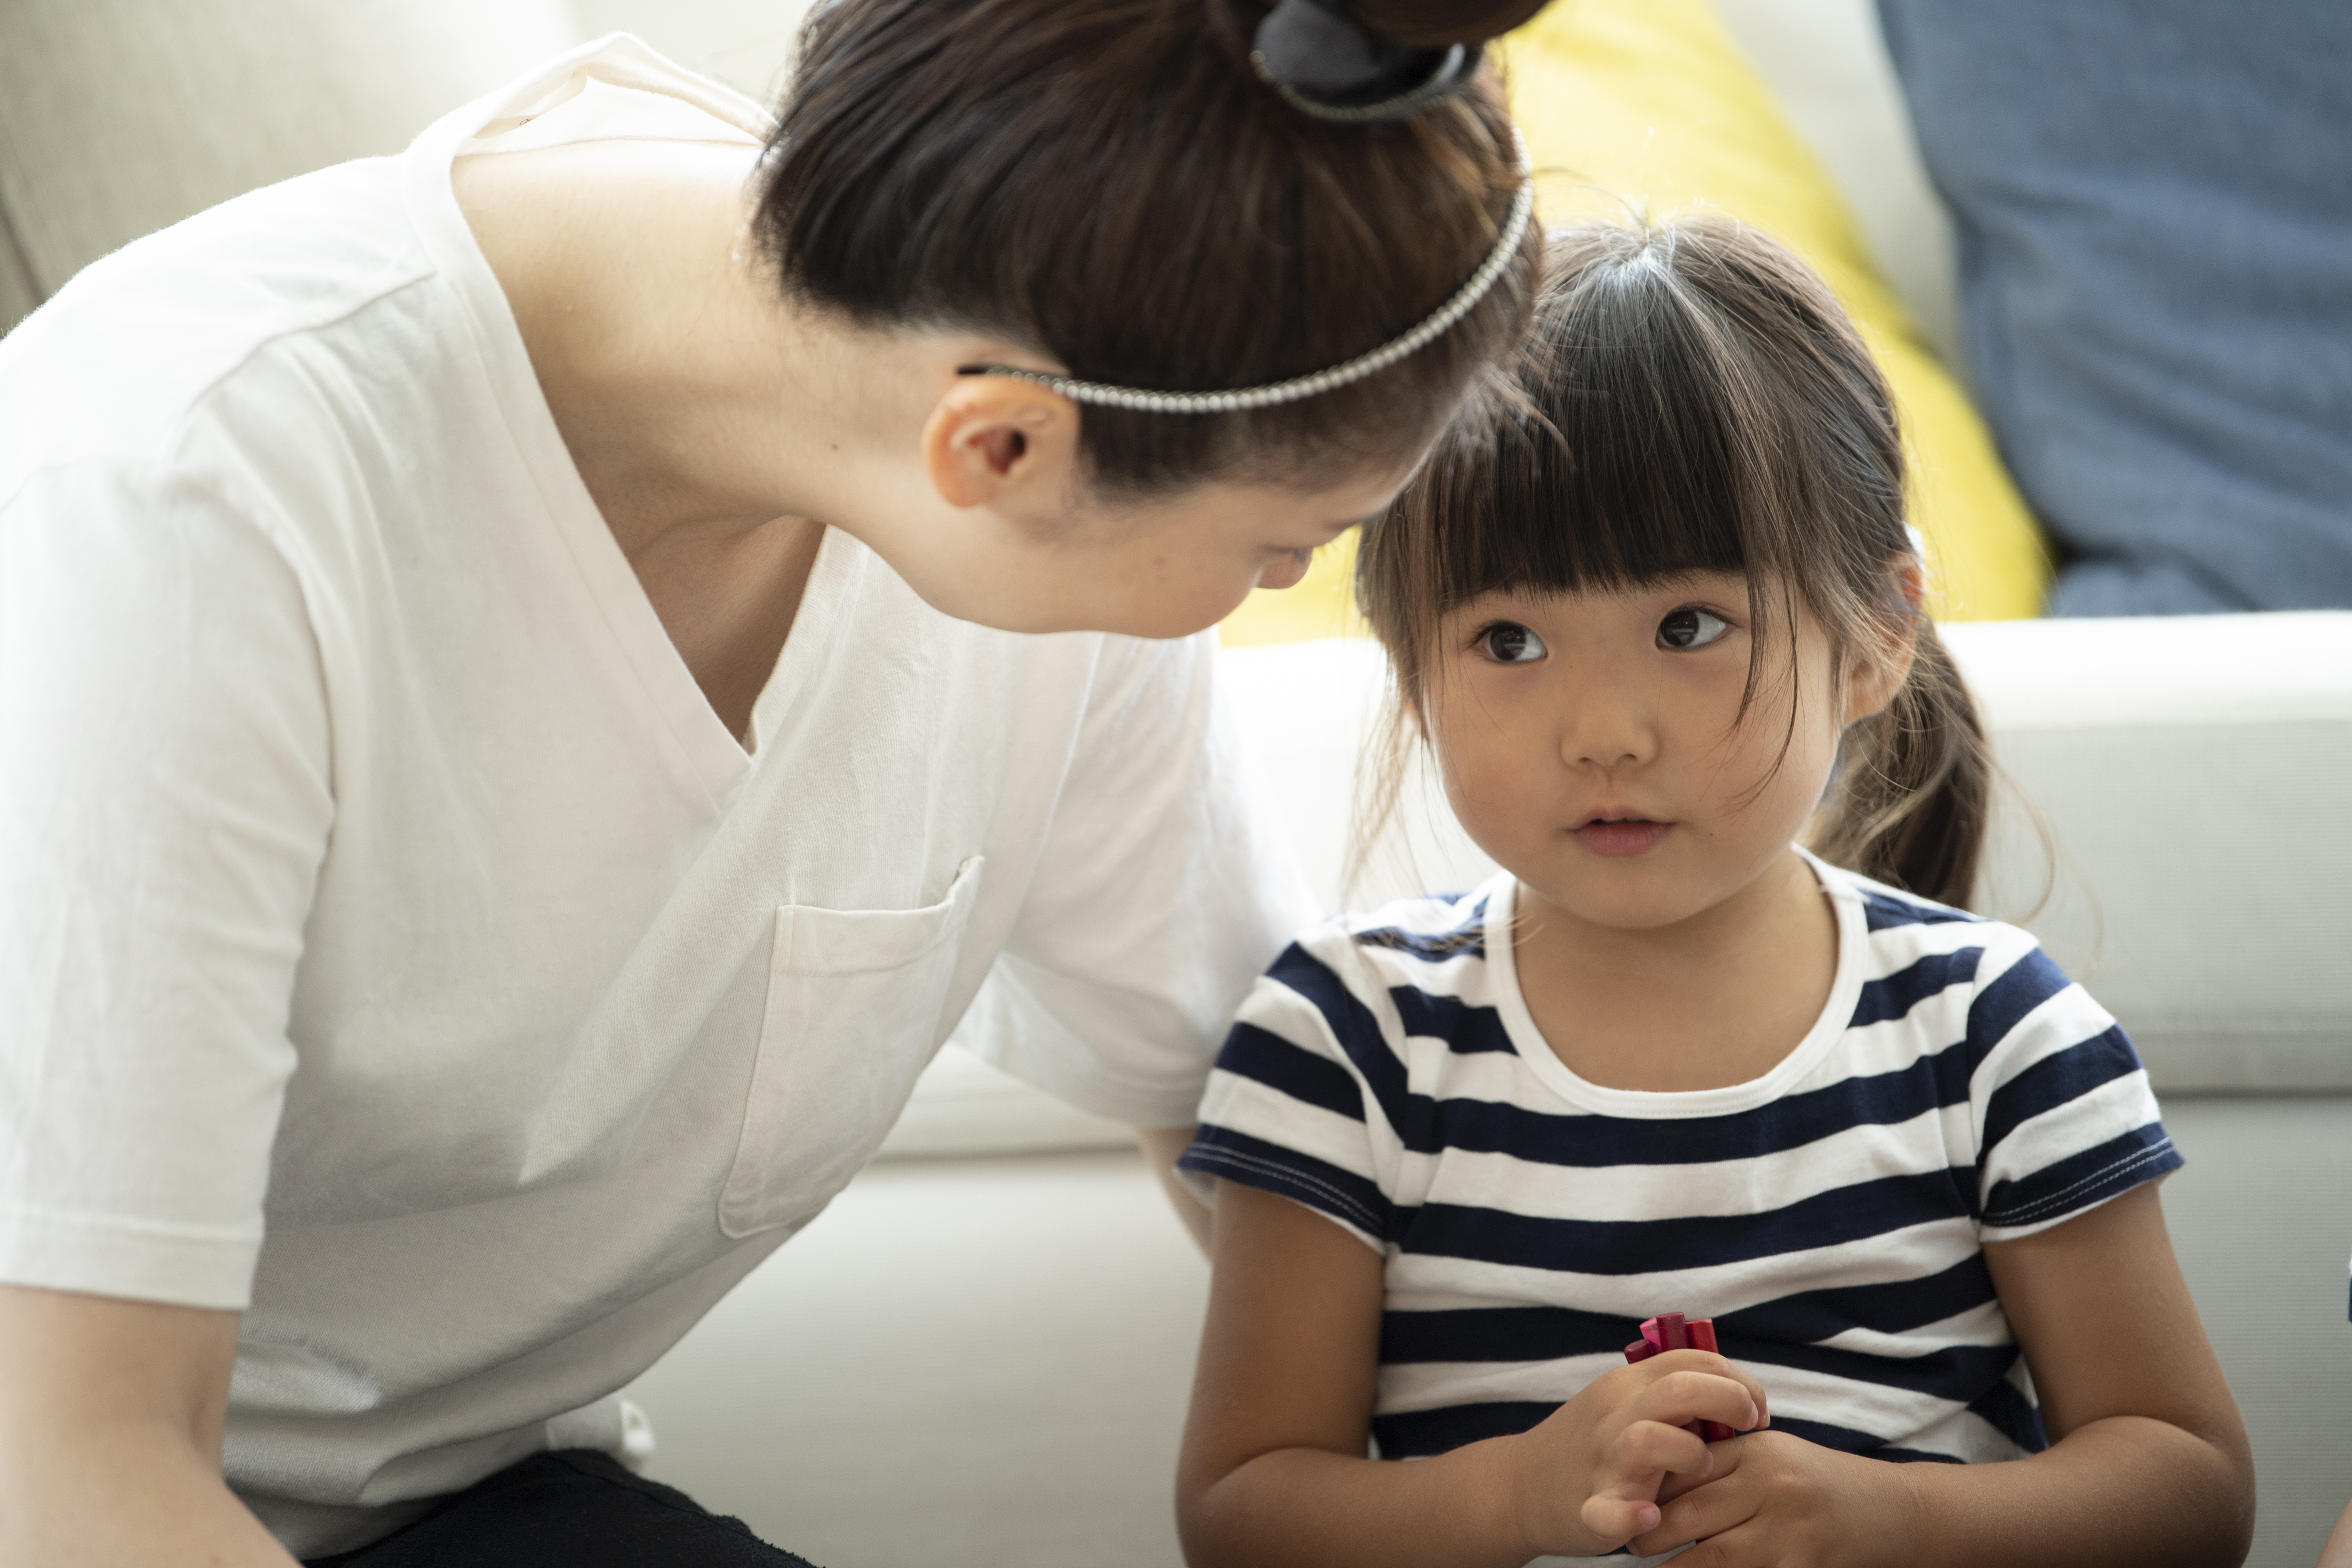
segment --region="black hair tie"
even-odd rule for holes
[[[1318,119],[1353,124],[1406,120],[1465,89],[1475,78],[1483,56],[1484,44],[1422,49],[1376,34],[1346,13],[1340,0],[1279,0],[1256,28],[1251,59],[1255,68],[1292,107]]]

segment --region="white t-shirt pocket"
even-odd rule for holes
[[[962,934],[976,898],[984,859],[977,856],[961,863],[945,900],[908,910],[846,910],[793,905],[778,909],[768,994],[740,1138],[718,1209],[721,1231],[736,1238],[807,1218],[860,1170],[891,1127],[950,1021],[941,1018]]]

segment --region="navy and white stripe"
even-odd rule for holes
[[[1685,1094],[1613,1090],[1576,1079],[1539,1038],[1521,998],[1507,940],[1515,888],[1507,874],[1461,898],[1416,900],[1331,922],[1291,947],[1251,994],[1219,1059],[1183,1168],[1285,1194],[1334,1219],[1386,1257],[1386,1301],[1373,1430],[1384,1457],[1420,1457],[1528,1426],[1621,1360],[1642,1319],[1666,1310],[1715,1318],[1722,1350],[1751,1369],[1770,1393],[1776,1426],[1843,1449],[1894,1459],[1995,1460],[2041,1449],[2046,1439],[1980,1247],[2050,1226],[2179,1165],[2133,1048],[2113,1020],[2018,930],[1922,901],[1817,863],[1841,925],[1839,972],[1822,1020],[1784,1062],[1753,1083]]]

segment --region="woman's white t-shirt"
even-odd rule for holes
[[[1230,1011],[1286,937],[1316,913],[1212,697],[1213,644],[998,634],[938,615],[854,539],[828,532],[746,750],[709,710],[583,486],[449,186],[453,157],[604,135],[757,142],[761,110],[621,39],[593,47],[434,127],[403,157],[343,165],[231,202],[94,266],[0,344],[0,1281],[245,1311],[225,1459],[231,1482],[298,1554],[362,1544],[439,1495],[549,1445],[620,1444],[618,1389],[844,1185],[884,1137],[924,1064],[954,1027],[1000,1064],[1084,1108],[1141,1125],[1188,1123]]]

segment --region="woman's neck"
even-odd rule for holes
[[[1796,1048],[1818,1020],[1835,981],[1839,939],[1835,911],[1811,867],[1791,849],[1732,897],[1672,926],[1645,929],[1611,927],[1583,921],[1519,888],[1514,955],[1524,999],[1547,1044],[1577,1076],[1606,1088],[1684,1092],[1725,1087],[1761,1077]]]
[[[559,430],[614,535],[632,558],[675,530],[751,530],[782,516],[849,523],[877,469],[903,469],[931,400],[883,363],[898,352],[912,372],[923,358],[919,343],[860,331],[785,298],[750,236],[751,154],[742,148],[676,142],[604,142],[460,161],[454,178],[459,201],[508,299]]]
[[[860,532],[863,518],[920,470],[908,461],[926,408],[919,342],[858,331],[786,300],[749,238],[751,154],[740,149],[691,143],[606,142],[459,161],[453,176],[458,201],[508,300],[557,428],[588,490],[667,631],[722,722],[739,737],[783,646],[826,525]]]

